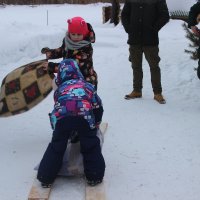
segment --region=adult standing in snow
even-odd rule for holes
[[[130,46],[129,50],[130,52],[130,60],[132,64],[133,74],[133,90],[129,95],[125,95],[125,99],[133,99],[142,97],[142,82],[143,78],[142,61],[142,57],[144,52],[145,57],[149,64],[151,73],[151,81],[153,89],[154,95],[154,99],[160,103],[164,105],[165,100],[162,94],[161,77],[160,69],[159,64],[160,60],[159,53],[159,46],[158,48],[159,40],[158,33],[161,28],[169,21],[169,14],[166,2],[166,0],[126,0],[121,15],[122,23],[126,32],[128,33],[128,42],[127,42]]]
[[[200,22],[200,1],[196,1],[198,2],[194,4],[190,9],[188,21],[188,26],[197,37],[200,37],[200,31],[196,25]],[[200,80],[200,47],[199,45],[198,54],[199,60],[198,62],[197,75]]]

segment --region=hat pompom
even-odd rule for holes
[[[81,26],[82,24],[84,26],[86,23],[83,19],[81,22]]]
[[[72,22],[72,19],[68,19],[67,22],[69,24],[73,23]]]

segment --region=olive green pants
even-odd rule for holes
[[[144,54],[146,59],[150,67],[151,79],[151,80],[153,91],[156,94],[161,94],[162,92],[161,80],[161,76],[159,64],[160,60],[159,54],[159,50],[158,46],[146,46],[134,45],[130,45],[129,52],[130,50],[130,60],[132,64],[133,74],[133,89],[138,92],[140,92],[142,91],[143,83],[142,85],[143,75],[142,64],[143,56],[143,52]]]

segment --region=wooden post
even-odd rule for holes
[[[47,27],[48,25],[48,9],[47,11]]]
[[[102,8],[103,22],[104,23],[105,23],[111,19],[111,13],[112,7],[110,6],[106,6]]]

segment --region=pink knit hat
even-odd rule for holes
[[[85,37],[89,32],[87,24],[83,18],[79,17],[74,17],[72,18],[67,20],[68,24],[68,33],[81,34]]]

